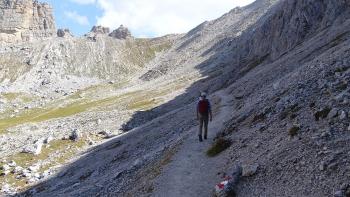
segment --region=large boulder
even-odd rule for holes
[[[22,151],[23,153],[27,153],[31,154],[38,155],[41,153],[43,144],[43,140],[39,140],[37,141],[33,144],[27,145]]]

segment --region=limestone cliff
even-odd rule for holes
[[[11,43],[35,40],[47,38],[55,35],[56,33],[55,21],[54,20],[52,8],[50,5],[33,0],[0,0],[0,42]]]

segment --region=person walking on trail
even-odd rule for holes
[[[200,98],[200,99],[197,105],[197,118],[199,121],[199,133],[198,131],[199,141],[201,142],[203,141],[202,137],[203,129],[203,125],[204,127],[204,139],[207,139],[208,129],[208,124],[209,120],[212,121],[212,116],[211,105],[209,101],[206,97],[207,97],[206,93],[202,92]]]

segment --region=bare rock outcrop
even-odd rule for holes
[[[46,3],[41,3],[37,1],[31,0],[0,0],[0,42],[11,43],[27,41],[42,39],[54,36],[56,34],[56,30],[55,23],[53,15],[52,7]]]
[[[131,33],[128,28],[123,26],[124,25],[120,25],[120,27],[115,30],[108,35],[114,38],[121,39],[125,39],[129,37],[132,37]]]
[[[58,29],[57,32],[57,36],[60,37],[65,38],[70,37],[74,37],[72,33],[71,33],[69,29]]]
[[[111,30],[107,27],[99,26],[93,26],[91,32],[91,33],[100,34],[108,34],[110,31]]]
[[[107,27],[99,26],[93,26],[90,32],[84,35],[88,38],[88,39],[93,40],[95,41],[97,37],[101,36],[108,35],[108,34],[110,31],[111,30]]]

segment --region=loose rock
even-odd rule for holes
[[[338,109],[334,108],[329,112],[328,117],[329,118],[333,118],[337,116],[338,114]]]
[[[41,153],[43,144],[42,140],[38,140],[35,144],[31,145],[30,145],[26,147],[21,151],[24,153],[28,153],[36,155],[39,155]]]
[[[340,120],[345,120],[343,119],[347,118],[347,113],[345,111],[341,111],[340,115],[339,119],[340,117]]]
[[[9,167],[16,167],[17,165],[15,161],[10,161],[8,164]]]
[[[242,170],[242,176],[245,177],[254,176],[252,175],[256,174],[257,170],[258,170],[259,166],[258,164],[255,164],[251,165],[243,165]]]

